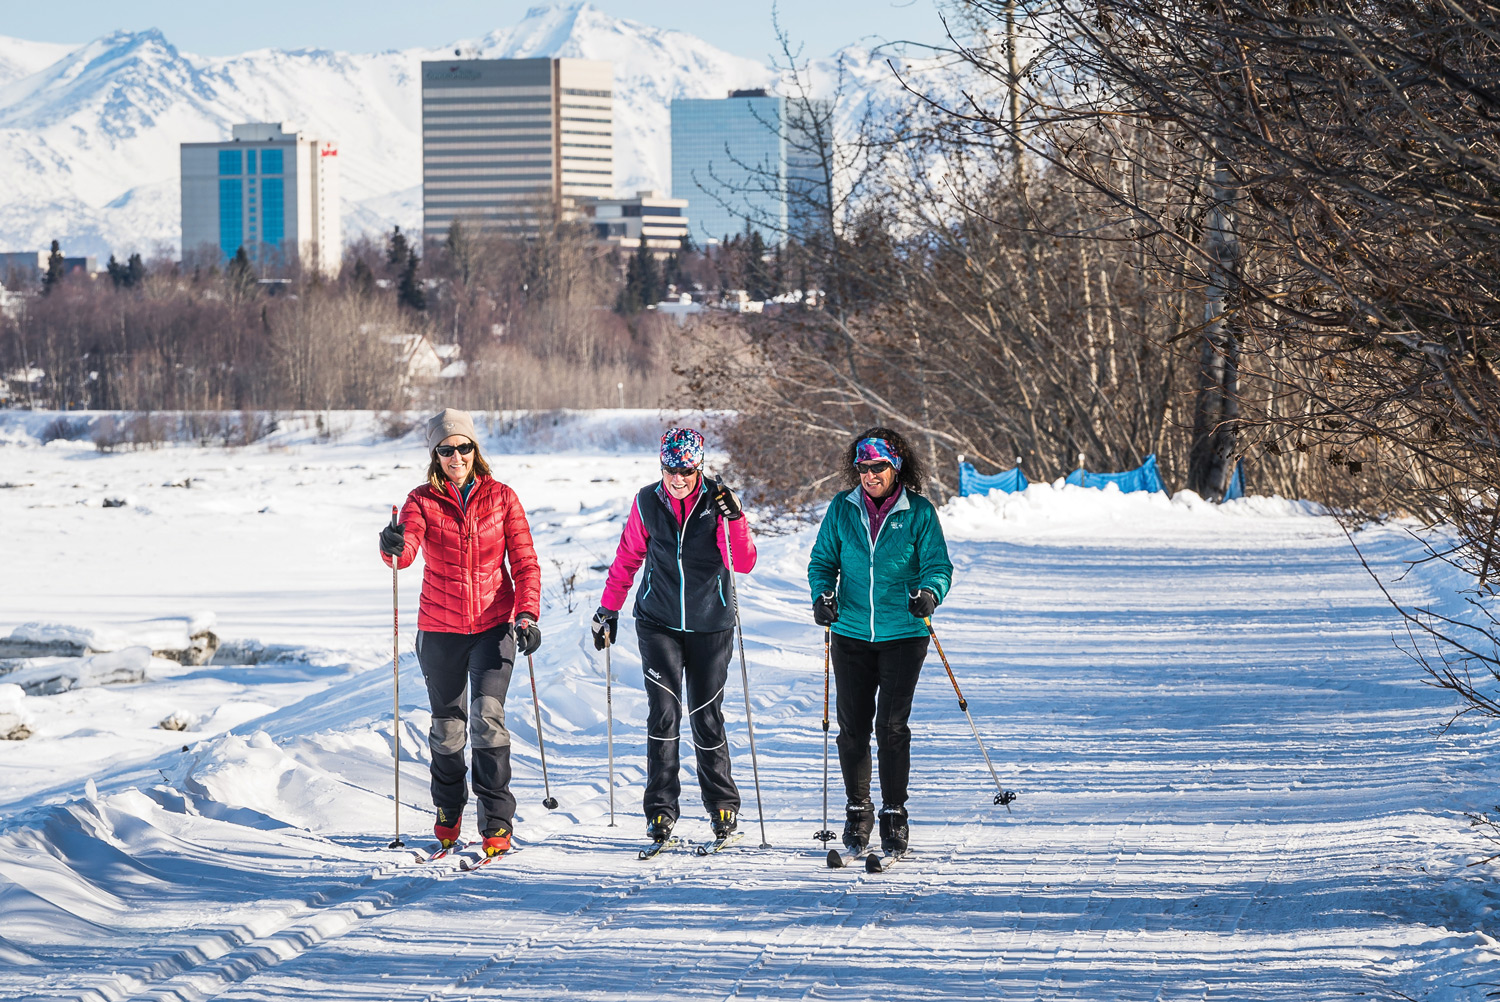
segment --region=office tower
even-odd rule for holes
[[[206,252],[223,263],[243,246],[252,261],[262,268],[275,268],[300,260],[303,265],[333,276],[340,269],[342,246],[337,144],[282,130],[282,123],[234,124],[229,142],[184,143],[181,147],[182,250],[185,257]]]
[[[521,235],[534,230],[541,219],[559,212],[568,218],[581,197],[609,197],[613,192],[612,64],[601,61],[543,58],[423,62],[422,75],[424,237],[442,238],[456,218],[481,229]]]
[[[692,237],[701,244],[755,229],[770,243],[783,243],[788,236],[804,241],[818,227],[827,210],[828,196],[819,146],[786,99],[759,89],[732,91],[725,99],[674,99],[671,106],[672,196],[687,200]],[[813,114],[828,118],[829,107],[825,102],[814,102]]]
[[[588,203],[585,207],[592,219],[595,233],[598,239],[614,244],[626,251],[636,251],[643,241],[658,259],[663,259],[680,250],[688,231],[688,221],[684,211],[687,205],[686,200],[663,197],[651,190],[644,190],[629,198],[607,198]]]

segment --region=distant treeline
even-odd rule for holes
[[[423,250],[397,228],[382,241],[363,240],[347,249],[339,276],[332,279],[292,266],[259,271],[242,252],[222,267],[129,256],[96,278],[49,269],[36,289],[0,320],[0,377],[7,377],[11,406],[141,411],[172,410],[391,409],[436,402],[479,409],[671,405],[681,389],[676,368],[693,360],[701,344],[647,307],[680,291],[747,287],[763,298],[788,287],[793,275],[758,237],[735,237],[711,252],[688,249],[661,262],[645,251],[623,259],[576,223],[549,224],[532,240],[505,239],[459,224]],[[407,349],[416,337],[459,348],[463,374],[434,381],[411,376]]]

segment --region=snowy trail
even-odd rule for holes
[[[628,621],[614,659],[618,828],[607,828],[602,663],[586,645],[584,623],[603,576],[587,563],[611,544],[632,478],[595,484],[601,461],[531,457],[512,479],[535,513],[542,555],[580,569],[574,613],[554,585],[537,665],[556,813],[543,811],[527,678],[519,671],[510,698],[523,850],[474,874],[408,864],[383,848],[389,823],[390,667],[348,627],[348,646],[296,672],[269,670],[261,698],[271,711],[190,739],[190,753],[123,729],[134,755],[111,768],[53,762],[45,783],[21,782],[0,815],[0,995],[52,999],[439,999],[473,998],[1309,1000],[1357,997],[1483,1000],[1500,978],[1500,896],[1491,871],[1463,865],[1485,853],[1462,816],[1500,800],[1494,769],[1500,737],[1464,722],[1438,734],[1452,707],[1391,644],[1397,622],[1332,522],[1268,503],[1229,511],[1071,491],[1000,505],[965,500],[945,513],[958,584],[934,621],[1002,780],[1021,793],[1010,814],[990,803],[995,789],[935,653],[929,655],[913,716],[913,854],[886,874],[826,870],[820,842],[822,638],[804,612],[806,534],[765,541],[760,569],[741,586],[770,849],[760,850],[737,664],[726,701],[748,834],[737,848],[705,860],[680,851],[637,862],[644,701]],[[426,824],[423,696],[414,664],[403,658],[403,827],[410,843]],[[1372,529],[1360,537],[1371,563],[1393,579],[1412,549],[1397,529]],[[158,688],[89,690],[78,711],[182,689],[168,678]],[[343,578],[303,615],[338,618],[363,584]],[[254,700],[255,669],[218,668],[208,681]],[[708,836],[685,776],[683,835]],[[1443,578],[1417,575],[1401,584],[1406,595],[1442,597]],[[45,715],[57,732],[0,751],[13,760],[35,741],[86,741]],[[839,828],[842,795],[833,761],[830,827]],[[283,504],[318,510],[280,481]],[[236,584],[249,597],[263,580],[252,575]],[[77,545],[103,545],[83,527]]]

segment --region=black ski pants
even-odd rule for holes
[[[679,816],[680,778],[679,738],[685,683],[688,714],[703,804],[710,815],[723,808],[739,812],[741,800],[731,774],[731,762],[721,707],[732,647],[733,631],[687,632],[661,628],[637,618],[636,625],[648,703],[647,736],[647,781],[642,804],[648,821],[663,813],[674,819]]]
[[[505,700],[515,662],[516,644],[510,623],[504,623],[475,635],[418,631],[416,649],[426,684],[432,713],[429,743],[431,758],[431,790],[434,806],[449,811],[462,811],[468,800],[464,751],[466,736],[471,749],[473,789],[478,802],[479,830],[485,832],[501,827],[512,831],[516,802],[510,791],[510,736],[505,725]]]
[[[869,800],[871,779],[870,737],[873,729],[877,750],[882,803],[902,807],[908,799],[911,733],[908,725],[915,689],[928,647],[928,637],[872,642],[831,634],[831,657],[837,688],[838,754],[848,802],[857,805]]]

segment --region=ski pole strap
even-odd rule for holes
[[[961,711],[967,711],[967,702],[963,696],[947,658],[937,637],[931,623],[930,617],[924,617],[923,621],[944,665],[947,674],[958,698]]]

